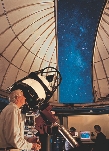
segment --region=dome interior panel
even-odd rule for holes
[[[105,15],[104,13],[101,19],[100,25],[103,30],[108,34],[109,33],[108,28],[109,23],[108,18],[109,17],[105,17],[109,15],[109,10],[108,13],[107,11]]]
[[[3,5],[2,6],[3,3],[1,1],[0,8],[0,16],[2,16],[4,12]]]
[[[109,90],[108,83],[107,79],[102,79],[104,80],[99,80],[99,85],[101,96],[102,97],[104,97],[109,94]]]
[[[101,39],[101,38],[96,39],[98,40],[97,45],[98,52],[101,59],[100,60],[103,59],[107,58],[107,57],[109,54],[109,53],[106,47],[103,43]],[[100,51],[99,52],[99,50],[100,50]],[[99,60],[98,60],[98,61],[99,61]]]
[[[104,97],[106,98],[109,93],[109,66],[108,68],[109,64],[109,49],[108,45],[109,41],[109,20],[108,22],[109,18],[109,1],[107,1],[103,12],[101,18],[98,29],[97,34],[96,43],[95,41],[96,45],[94,49],[95,50],[94,53],[94,59],[93,57],[94,62],[94,66],[93,71],[94,79],[93,84],[99,85],[98,86],[99,93],[98,93],[100,98]],[[98,55],[100,58],[101,59],[98,59]],[[99,52],[99,55],[98,54]],[[97,62],[98,61],[100,62]],[[102,99],[101,100],[102,102]]]
[[[31,68],[30,72],[35,71],[41,70],[40,69],[40,65],[42,61],[42,59],[38,57],[37,56],[34,60],[34,61]],[[45,65],[45,67],[46,67],[46,66]]]
[[[9,24],[7,20],[5,15],[4,15],[0,17],[0,20],[2,20],[0,23],[0,34],[4,34],[7,29],[8,31],[9,27],[10,29]]]
[[[99,28],[100,32],[99,32],[101,39],[102,37],[102,42],[106,47],[106,49],[109,41],[109,37],[105,31],[100,27],[100,30]],[[101,35],[102,35],[102,36],[101,37]]]
[[[4,50],[3,56],[9,60],[10,61],[11,61],[17,52],[21,45],[21,44],[18,39],[14,39],[14,40],[7,48],[5,52]]]
[[[56,51],[56,49],[54,49],[50,62],[55,63],[53,64],[57,64]]]
[[[21,31],[21,32],[18,36],[19,40],[24,43],[26,43],[32,36],[34,34],[35,28],[31,28],[34,26],[30,26],[30,27],[26,29]],[[33,43],[35,40],[32,42]],[[22,33],[22,31],[23,31],[23,32]],[[35,38],[36,40],[36,37]],[[32,45],[32,44],[31,43],[31,45]]]
[[[108,8],[106,12],[105,10],[103,17],[102,16],[103,21],[102,19],[102,24],[105,24],[106,21],[108,24],[109,20],[108,22],[109,16],[108,18],[109,12]]]
[[[57,64],[52,62],[51,63],[50,61],[49,66],[52,67],[56,68],[57,66]]]
[[[49,62],[48,62],[44,60],[43,59],[40,65],[40,69],[41,69],[45,68],[45,66],[48,67],[49,66]]]
[[[109,56],[108,59],[107,59],[103,61],[104,63],[104,65],[107,77],[109,77]]]
[[[21,69],[27,72],[29,71],[34,58],[34,56],[30,51],[25,58],[22,64]]]
[[[106,76],[104,72],[103,64],[100,62],[99,62],[95,64],[95,68],[97,75],[98,79],[102,79],[107,77]]]
[[[17,69],[14,65],[10,65],[6,73],[3,81],[3,85],[2,88],[6,90],[7,88],[11,86],[14,82],[13,83],[13,79],[15,79],[17,74],[18,68]],[[14,75],[13,73],[14,70]],[[8,78],[9,76],[9,80]]]
[[[19,68],[20,68],[28,52],[26,48],[25,47],[21,47],[17,52],[12,61],[13,64]],[[20,60],[20,61],[19,62],[19,60]]]
[[[37,13],[37,12],[39,8],[34,6],[37,6],[35,5],[30,5],[32,6],[23,7],[19,9],[20,8],[17,8],[12,11],[11,11],[7,14],[8,16],[8,18],[10,22],[12,25],[17,22],[24,19],[29,17],[30,16],[35,13]],[[14,10],[14,14],[13,12]],[[15,17],[16,16],[18,17]]]
[[[47,53],[44,58],[45,58],[45,60],[49,61],[49,59],[50,61],[54,52],[55,47],[54,47],[52,44],[50,48],[49,48]],[[55,57],[56,59],[56,56]]]
[[[95,65],[94,67],[93,65],[93,81],[96,81],[96,70],[94,70]]]
[[[27,76],[29,74],[21,70],[18,70],[17,76],[16,77],[16,81],[17,81]]]
[[[1,6],[0,4],[1,10],[0,8],[1,15],[0,19],[1,23],[0,36],[0,51],[2,56],[0,56],[1,62],[2,62],[0,68],[1,84],[0,88],[4,90],[5,90],[14,83],[14,82],[19,80],[26,76],[31,72],[37,71],[48,66],[52,65],[56,67],[56,62],[52,62],[57,60],[56,59],[56,50],[53,50],[56,48],[55,31],[55,14],[54,9],[55,1],[51,0],[45,0],[47,1],[39,0],[16,0],[18,1],[13,0],[7,1],[9,0],[3,0]],[[3,68],[3,64],[5,64],[5,68]],[[2,13],[6,12],[6,14]],[[52,58],[55,57],[55,59]]]
[[[37,43],[35,42],[30,51],[31,52],[35,55],[36,55],[38,51],[37,47]]]
[[[96,62],[100,61],[101,59],[96,45],[94,49],[94,54],[93,61]],[[96,56],[96,57],[95,58],[95,56]]]
[[[3,79],[8,67],[10,63],[10,62],[7,61],[4,57],[0,57],[0,84],[1,86],[0,87],[3,85],[2,82]]]
[[[15,38],[15,36],[10,28],[9,30],[7,30],[4,34],[0,35],[0,53],[4,52],[5,50],[6,52],[6,48],[12,43]]]
[[[36,4],[36,0],[30,0],[32,1],[28,0],[24,1],[26,0],[17,0],[17,2],[14,0],[8,1],[10,0],[4,0],[4,3],[7,11],[12,10],[15,8],[16,8],[24,6],[32,5],[33,3],[33,5]],[[37,0],[37,2],[41,1],[40,2],[43,0]]]

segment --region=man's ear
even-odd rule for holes
[[[16,94],[15,99],[18,99],[18,95],[17,96]]]

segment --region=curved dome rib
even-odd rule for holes
[[[109,17],[109,2],[108,0],[103,11],[102,16],[100,21],[96,38],[94,50],[93,63],[93,82],[94,92],[95,102],[100,101],[109,101],[109,66],[109,49],[108,45],[109,41],[109,21],[108,23]]]
[[[45,0],[47,1],[41,0],[20,0],[16,1],[12,0],[10,1],[6,0],[2,0],[0,6],[0,20],[1,24],[0,35],[0,76],[1,77],[0,81],[1,85],[0,84],[0,89],[5,90],[16,81],[28,75],[30,72],[39,70],[48,66],[57,67],[57,55],[56,42],[57,36],[56,38],[55,10],[55,2],[52,0]]]

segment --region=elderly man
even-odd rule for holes
[[[25,103],[25,98],[22,91],[20,90],[16,90],[12,92],[11,92],[9,96],[9,100],[10,102],[2,111],[0,115],[0,150],[17,150],[22,149],[20,150],[28,149],[39,150],[41,148],[39,144],[35,142],[33,138],[24,139],[24,130],[22,134],[22,127],[21,125],[22,121],[21,112],[19,108],[21,108]]]

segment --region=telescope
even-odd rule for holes
[[[58,130],[63,136],[70,144],[73,148],[74,147],[78,146],[78,144],[75,139],[74,139],[66,128],[57,123],[55,116],[51,111],[52,111],[52,106],[48,104],[51,97],[52,97],[55,91],[56,91],[62,80],[61,74],[60,73],[56,68],[52,67],[47,67],[38,71],[32,72],[27,76],[16,82],[10,87],[8,89],[10,92],[15,90],[20,89],[22,90],[26,99],[26,104],[21,108],[22,113],[32,112],[35,113],[33,114],[38,113],[38,115],[39,116],[35,117],[35,127],[37,131],[41,134],[48,133],[49,135],[49,128],[53,126],[54,125],[58,127]]]

